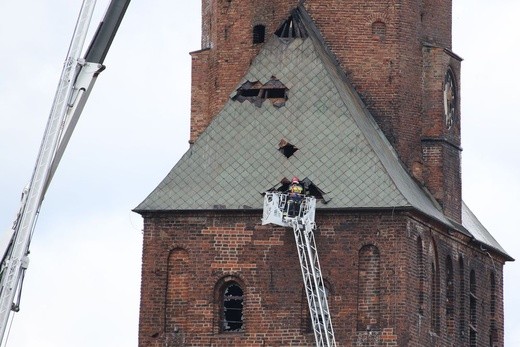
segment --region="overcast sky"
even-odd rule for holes
[[[189,126],[190,60],[188,52],[200,49],[200,1],[133,0],[105,62],[107,68],[99,78],[45,199],[31,247],[31,263],[26,277],[20,313],[16,313],[10,336],[10,347],[90,347],[94,346],[113,347],[136,346],[138,318],[142,232],[142,219],[131,211],[158,184],[188,147]],[[462,76],[463,195],[465,201],[512,257],[520,258],[520,232],[516,218],[520,210],[520,137],[517,132],[520,127],[520,70],[518,63],[520,36],[520,2],[516,0],[454,0],[453,51],[463,57]],[[81,2],[77,0],[6,1],[0,3],[0,230],[9,229],[18,209],[20,193],[30,178]],[[520,346],[520,299],[515,295],[520,287],[520,263],[508,263],[505,267],[506,346]],[[109,0],[99,0],[92,27],[96,27]]]

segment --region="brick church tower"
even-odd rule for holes
[[[512,260],[462,201],[460,163],[460,58],[451,51],[451,1],[427,0],[415,1],[263,0],[202,0],[202,49],[192,53],[192,98],[190,148],[153,192],[134,210],[144,217],[144,231],[139,346],[311,346],[315,343],[292,229],[261,224],[264,191],[282,189],[293,175],[304,178],[309,192],[317,198],[315,237],[338,346],[504,346],[503,265]]]

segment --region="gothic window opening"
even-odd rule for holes
[[[431,299],[431,328],[433,332],[438,333],[440,332],[440,293],[439,276],[438,271],[436,265],[432,261],[431,266],[431,295],[430,293]]]
[[[286,158],[290,158],[298,149],[297,147],[290,143],[285,139],[281,139],[279,143],[279,150]]]
[[[465,311],[466,307],[465,300],[466,295],[465,288],[465,280],[464,263],[462,257],[463,256],[459,256],[459,300],[460,306],[459,304],[460,309],[459,316],[459,323],[460,335],[461,339],[464,339],[466,330],[466,320]]]
[[[470,333],[470,347],[477,347],[477,293],[476,278],[475,271],[471,269],[470,276]]]
[[[445,272],[446,278],[446,319],[447,329],[450,334],[454,332],[454,303],[455,299],[454,288],[454,284],[453,265],[451,257],[448,255],[446,258],[446,274]]]
[[[358,256],[358,282],[357,305],[357,331],[376,331],[380,330],[380,304],[381,300],[380,289],[380,253],[378,248],[374,245],[366,245],[360,249]]]
[[[268,82],[264,84],[258,81],[251,82],[247,81],[238,88],[235,95],[232,100],[241,102],[248,101],[254,104],[259,108],[265,100],[270,100],[275,107],[280,107],[284,106],[286,101],[288,98],[288,88],[273,75]]]
[[[263,25],[255,25],[253,28],[253,44],[257,44],[262,43],[265,41],[265,26]]]
[[[493,347],[499,346],[499,342],[497,326],[496,321],[496,283],[495,274],[493,271],[490,276],[490,314],[491,318],[490,327],[490,333],[489,338],[490,346]]]
[[[496,317],[495,316],[496,310],[496,281],[494,272],[492,272],[490,276],[490,313],[492,318]]]
[[[166,273],[165,296],[164,317],[165,327],[164,325],[165,332],[171,332],[180,331],[180,327],[185,327],[187,323],[187,312],[189,312],[190,289],[189,254],[184,248],[173,248],[168,255]]]
[[[232,281],[225,284],[222,291],[221,312],[221,330],[224,332],[238,332],[243,330],[243,290],[237,282]]]
[[[417,261],[419,281],[418,282],[418,310],[419,314],[424,315],[424,264],[423,247],[422,238],[418,236],[417,241]]]

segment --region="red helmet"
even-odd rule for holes
[[[295,176],[292,178],[292,183],[299,183],[299,178]]]

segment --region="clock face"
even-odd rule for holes
[[[445,77],[443,92],[444,98],[444,104],[445,124],[448,129],[452,127],[455,121],[456,99],[456,92],[453,74],[448,70]]]

